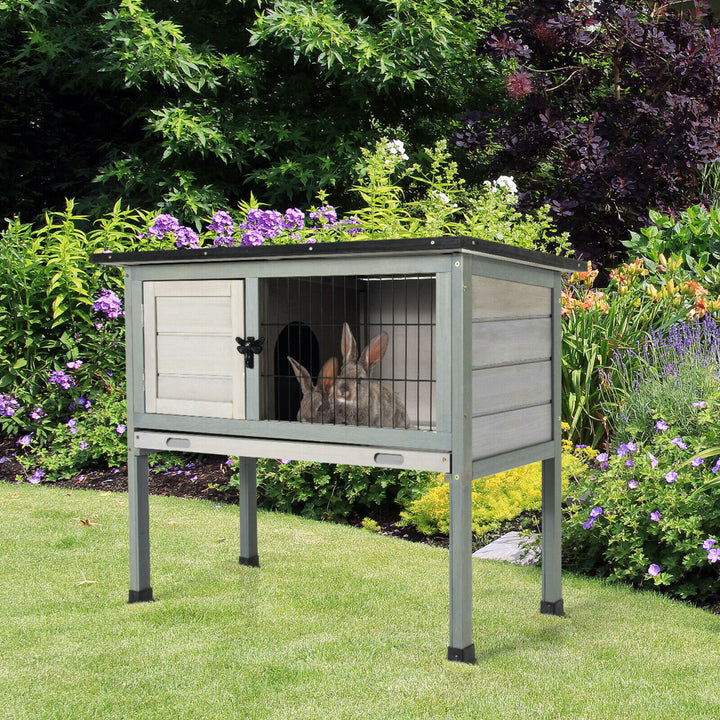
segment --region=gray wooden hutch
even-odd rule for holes
[[[450,487],[450,620],[448,659],[473,663],[472,614],[471,479],[542,460],[542,613],[562,614],[561,573],[561,326],[560,307],[561,273],[583,269],[577,261],[467,237],[440,237],[403,240],[95,254],[93,262],[124,267],[127,341],[130,534],[130,602],[151,600],[147,453],[168,450],[240,456],[240,563],[258,566],[255,458],[264,457],[442,471]],[[321,362],[339,354],[343,323],[351,327],[360,348],[380,332],[388,335],[388,349],[374,372],[405,403],[409,427],[379,427],[296,421],[300,389],[286,359],[293,356],[316,379]]]

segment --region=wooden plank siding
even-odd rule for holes
[[[547,287],[475,275],[472,282],[472,416],[473,461],[539,444],[552,439],[552,335],[551,331],[552,289]]]
[[[145,362],[145,411],[151,413],[240,419],[245,417],[244,359],[236,350],[235,336],[244,336],[243,295],[244,285],[242,280],[215,280],[211,281],[163,281],[143,283],[144,358]]]

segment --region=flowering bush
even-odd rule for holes
[[[457,165],[451,161],[444,141],[423,151],[418,162],[410,164],[404,142],[383,138],[371,149],[363,149],[363,160],[355,190],[363,204],[346,217],[339,217],[337,209],[327,204],[325,194],[319,193],[318,204],[306,212],[297,208],[288,208],[283,212],[273,209],[262,209],[254,197],[239,206],[239,213],[218,210],[199,235],[181,226],[179,220],[164,213],[157,216],[147,230],[139,235],[139,239],[152,238],[173,243],[177,248],[249,246],[253,245],[328,242],[356,239],[366,240],[447,235],[466,235],[517,246],[563,253],[568,251],[567,237],[556,233],[546,208],[529,215],[517,211],[517,188],[513,179],[505,175],[488,182],[481,193],[469,196],[462,191],[463,181],[457,177]],[[188,241],[188,233],[192,233],[192,242]],[[405,195],[415,198],[406,201]]]
[[[511,520],[523,512],[540,510],[542,501],[542,478],[541,462],[472,481],[472,531],[477,536],[483,536],[498,529],[503,521]],[[404,526],[412,525],[420,532],[427,535],[449,534],[449,485],[444,479],[443,474],[438,474],[423,494],[409,501],[401,515]],[[569,478],[583,469],[580,461],[572,455],[563,453],[563,491],[567,490]]]
[[[718,455],[707,457],[708,442],[717,437],[717,405],[709,402],[702,406],[684,408],[688,414],[704,414],[701,424],[708,432],[694,437],[680,435],[675,427],[661,418],[656,420],[654,436],[646,442],[628,442],[618,445],[614,450],[597,454],[588,473],[570,489],[574,497],[565,514],[563,531],[564,559],[569,567],[588,573],[626,582],[638,587],[657,587],[676,597],[700,603],[717,602],[719,589],[716,544],[720,537],[720,505],[713,493],[702,491],[704,484],[720,467]]]
[[[570,437],[577,443],[589,444],[597,447],[606,436],[608,430],[604,411],[606,376],[616,354],[643,348],[646,338],[652,330],[659,331],[679,321],[720,314],[720,300],[707,300],[708,290],[691,278],[690,270],[679,257],[668,261],[663,255],[661,264],[638,258],[611,271],[609,286],[601,291],[593,288],[598,272],[588,263],[588,271],[572,274],[562,294],[563,340],[563,418],[570,426]]]

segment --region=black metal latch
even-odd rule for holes
[[[246,339],[237,336],[235,339],[238,344],[237,351],[245,356],[245,367],[251,369],[254,367],[254,355],[258,354],[262,351],[262,347],[265,341],[265,337],[255,338],[250,336]]]

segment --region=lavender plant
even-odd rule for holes
[[[699,319],[680,322],[665,329],[651,330],[648,337],[637,347],[616,352],[610,369],[603,377],[604,401],[603,405],[614,442],[625,442],[632,439],[648,441],[652,438],[658,418],[663,418],[677,428],[678,433],[696,435],[709,432],[710,426],[700,424],[704,416],[686,410],[699,403],[714,402],[720,399],[720,326],[710,315]]]
[[[572,489],[578,499],[571,503],[566,511],[563,535],[563,557],[569,567],[613,580],[623,581],[638,587],[660,588],[672,596],[703,604],[717,603],[720,589],[717,543],[720,538],[720,505],[715,494],[701,491],[706,481],[720,470],[720,457],[705,458],[708,439],[702,435],[693,437],[680,435],[676,427],[662,419],[656,421],[654,436],[645,442],[631,441],[618,445],[614,451],[597,454],[593,463],[593,469]],[[682,409],[689,414],[710,416],[717,412],[717,405],[709,402],[701,406],[697,403]]]

